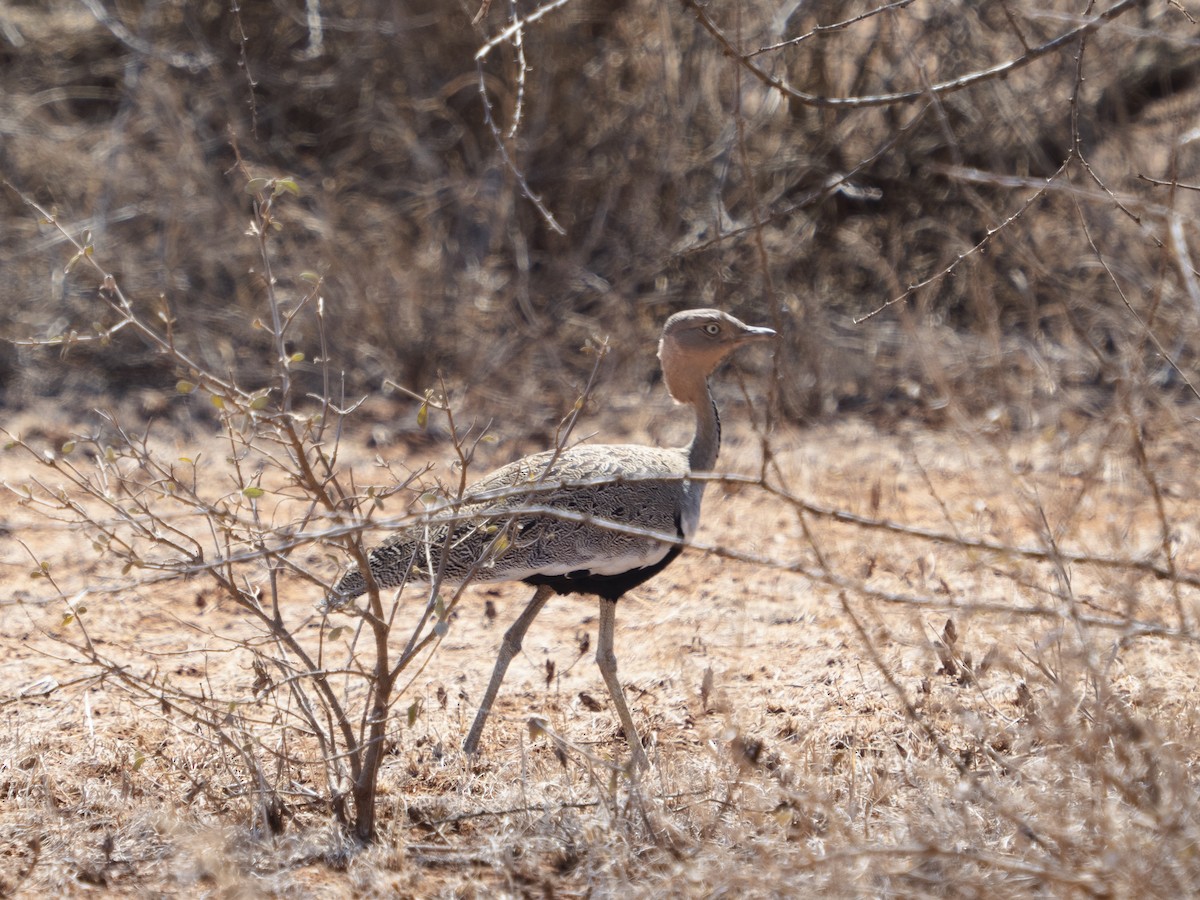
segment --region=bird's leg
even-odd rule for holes
[[[469,755],[474,755],[477,751],[481,735],[495,698],[512,658],[520,651],[524,635],[532,622],[545,604],[553,594],[553,589],[547,585],[539,585],[533,597],[523,612],[505,633],[490,681],[464,745],[464,751]]]
[[[649,762],[625,699],[622,687],[617,677],[617,662],[613,647],[614,637],[616,600],[600,599],[600,620],[596,661],[616,709],[631,750],[635,767],[639,769],[649,769]]]

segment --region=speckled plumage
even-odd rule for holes
[[[653,533],[674,540],[690,537],[698,521],[703,482],[688,481],[687,451],[631,445],[582,445],[555,455],[550,451],[522,458],[496,471],[471,486],[461,504],[451,504],[432,514],[429,525],[411,528],[392,536],[368,554],[372,572],[381,587],[431,583],[439,573],[444,583],[517,581],[539,576],[572,576],[586,594],[586,575],[615,575],[656,564],[675,546],[646,536]],[[365,578],[355,569],[338,582],[336,590],[345,599],[365,593]],[[530,510],[562,510],[563,516]],[[453,529],[449,550],[442,548]],[[643,534],[616,529],[624,525]]]
[[[717,365],[738,346],[775,336],[771,329],[751,327],[718,310],[702,309],[678,313],[667,320],[659,345],[664,381],[673,399],[694,409],[696,432],[688,448],[667,449],[633,445],[585,445],[527,456],[497,470],[469,487],[461,502],[432,511],[428,522],[399,531],[367,554],[370,570],[381,588],[407,584],[518,581],[538,586],[533,599],[505,636],[493,675],[464,748],[475,753],[482,728],[510,659],[519,651],[525,630],[552,593],[590,593],[602,598],[597,660],[639,767],[648,764],[616,675],[616,660],[612,648],[616,599],[672,562],[698,525],[704,482],[688,478],[692,473],[712,471],[720,446],[720,422],[706,380]],[[325,604],[336,609],[367,591],[363,573],[353,569],[342,577]]]

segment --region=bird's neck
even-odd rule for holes
[[[703,390],[699,392],[691,402],[695,412],[696,419],[695,434],[688,449],[689,467],[692,472],[712,472],[716,464],[720,448],[721,428],[717,406],[706,383]]]

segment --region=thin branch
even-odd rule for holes
[[[1038,201],[1043,197],[1050,187],[1067,169],[1071,161],[1069,155],[1054,174],[1045,179],[1044,183],[1011,214],[998,224],[987,228],[983,237],[968,249],[958,254],[946,267],[918,282],[911,284],[900,294],[862,316],[856,317],[852,320],[855,325],[862,324],[898,303],[906,301],[918,291],[952,274],[960,264],[986,246],[996,234],[1004,230],[1016,221]]]
[[[932,84],[928,88],[872,95],[840,97],[820,96],[796,89],[780,78],[766,71],[753,61],[754,54],[742,53],[713,21],[698,0],[682,0],[684,7],[692,11],[700,24],[716,41],[727,55],[733,58],[763,84],[804,105],[829,108],[858,108],[890,105],[919,99],[932,93],[938,95],[955,92],[992,79],[1002,78],[1042,57],[1057,51],[1083,36],[1089,34],[1138,5],[1145,0],[1120,0],[1111,7],[1088,19],[1075,28],[1008,61],[949,80]]]
[[[837,32],[886,12],[902,9],[912,4],[915,0],[893,0],[895,1],[869,10],[844,20],[826,25],[818,24],[809,31],[799,36],[761,47],[744,55],[743,59],[751,59],[756,56],[770,52],[797,45],[817,36]]]

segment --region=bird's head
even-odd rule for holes
[[[668,392],[678,403],[695,403],[705,395],[707,378],[726,356],[741,346],[775,338],[776,332],[770,328],[749,326],[730,314],[714,309],[694,309],[673,314],[665,323],[659,345],[658,354]]]

